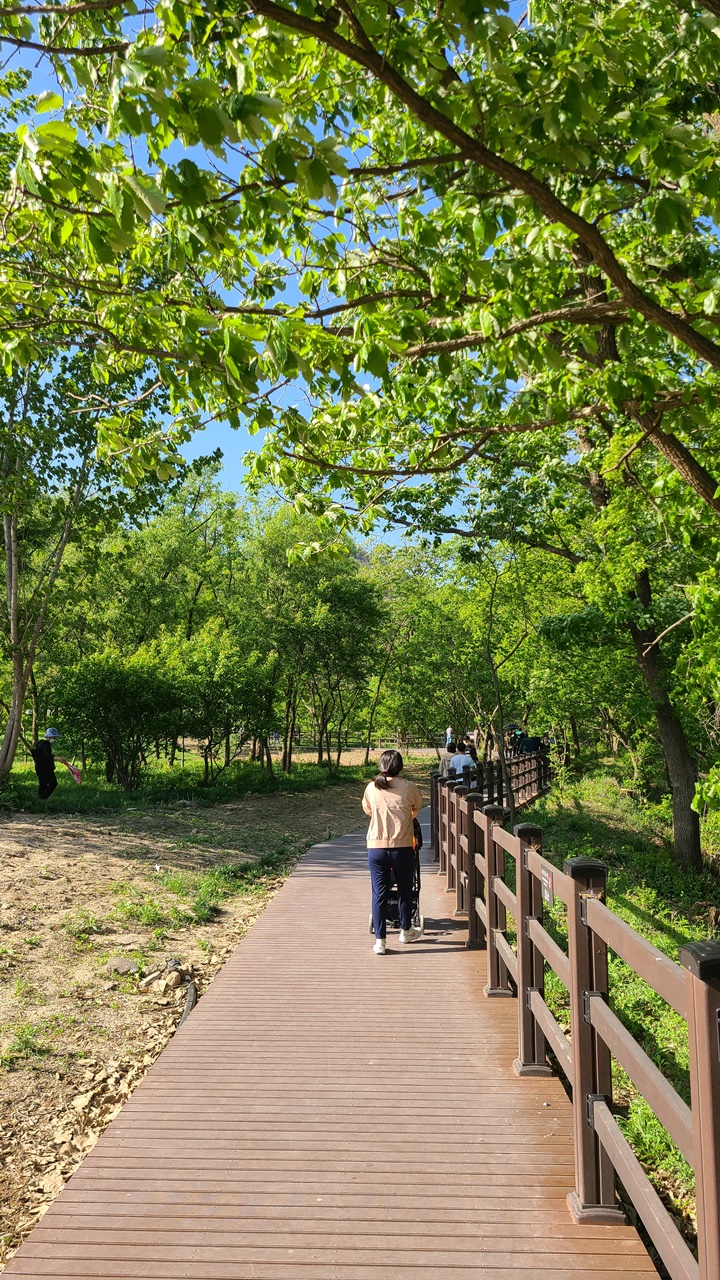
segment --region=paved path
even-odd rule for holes
[[[195,1011],[6,1269],[7,1277],[247,1280],[520,1280],[523,1273],[537,1280],[615,1280],[626,1272],[656,1274],[633,1228],[574,1227],[564,1201],[573,1183],[570,1106],[557,1079],[517,1080],[510,1065],[516,1053],[516,1003],[483,999],[485,953],[464,950],[465,928],[444,917],[450,900],[430,867],[423,882],[427,938],[403,950],[392,933],[388,955],[375,957],[367,930],[369,883],[362,837],[350,835],[312,849],[243,941]]]

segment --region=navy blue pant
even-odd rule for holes
[[[368,859],[372,889],[372,905],[373,927],[376,938],[382,939],[386,938],[386,916],[388,896],[391,882],[391,872],[394,872],[398,892],[399,912],[402,930],[411,929],[412,921],[412,898],[415,852],[412,846],[397,848],[368,848]]]
[[[56,776],[54,772],[49,773],[43,772],[38,774],[38,792],[39,798],[47,799],[54,791],[58,785]]]

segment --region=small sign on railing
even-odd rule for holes
[[[541,867],[541,891],[542,901],[551,908],[554,904],[553,877],[551,868]]]

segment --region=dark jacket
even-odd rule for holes
[[[36,774],[40,777],[43,776],[54,775],[55,771],[55,763],[53,755],[51,743],[48,739],[43,739],[38,744],[31,752],[34,762]]]

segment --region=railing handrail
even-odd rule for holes
[[[674,962],[604,904],[606,867],[595,859],[570,858],[562,871],[542,855],[542,830],[529,824],[519,824],[511,834],[502,827],[506,815],[500,804],[487,804],[484,772],[475,770],[478,789],[469,792],[465,779],[435,777],[433,784],[433,835],[441,870],[456,895],[456,915],[468,913],[468,947],[486,946],[488,955],[487,997],[518,996],[518,1057],[513,1065],[518,1075],[548,1075],[547,1046],[572,1084],[576,1187],[567,1201],[576,1222],[613,1223],[626,1220],[616,1200],[615,1177],[617,1172],[673,1280],[720,1280],[720,943],[694,943],[680,948],[680,963]],[[613,1057],[629,1076],[696,1173],[699,1262],[695,1259],[613,1117],[611,1062]],[[611,1008],[607,956],[608,946],[687,1022],[690,1047],[691,1107],[685,1102]],[[544,964],[548,964],[570,994],[570,1038],[557,1021],[544,998]],[[557,898],[568,908],[568,949],[566,953],[543,925],[543,907]],[[505,880],[505,855],[515,862],[515,891]],[[507,914],[515,917],[516,947],[507,938]]]

